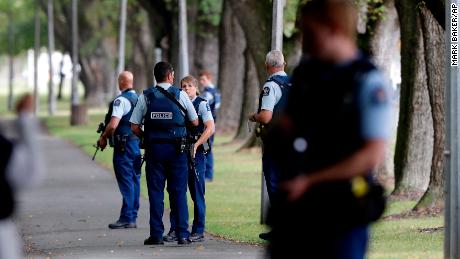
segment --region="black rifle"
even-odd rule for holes
[[[101,133],[100,134],[101,137],[104,132],[105,132],[106,126],[102,121],[98,126],[97,133]],[[104,149],[105,148],[101,148],[98,144],[97,146],[96,144],[92,146],[96,148],[92,158],[93,162],[99,149],[101,150],[101,153]]]
[[[199,177],[198,173],[196,169],[196,164],[195,159],[194,148],[195,144],[193,143],[189,143],[188,146],[188,150],[187,154],[188,158],[188,164],[189,170],[193,171],[195,175],[198,182],[199,182]]]

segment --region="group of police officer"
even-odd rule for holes
[[[177,241],[178,244],[187,244],[204,240],[205,218],[205,180],[211,181],[213,177],[213,165],[210,139],[215,130],[214,122],[216,110],[220,102],[219,92],[212,86],[210,73],[206,72],[200,73],[200,80],[204,87],[204,97],[198,97],[198,79],[188,76],[181,81],[181,89],[173,86],[174,78],[174,69],[168,62],[158,62],[154,68],[154,74],[157,84],[145,90],[139,97],[133,89],[133,74],[125,70],[119,75],[118,82],[121,94],[110,103],[105,122],[106,126],[97,143],[98,147],[105,148],[108,142],[114,148],[113,161],[116,178],[122,197],[122,206],[119,218],[116,222],[109,224],[110,229],[136,228],[137,213],[139,208],[140,180],[142,161],[140,146],[145,148],[146,175],[150,207],[150,236],[144,241],[144,245],[160,245],[166,242]],[[171,210],[171,229],[167,235],[163,237],[164,227],[162,219],[164,210],[164,190],[166,185],[168,191]],[[194,219],[191,234],[188,230],[187,186],[189,187],[194,206]],[[208,95],[209,102],[205,99]]]
[[[355,39],[357,18],[355,7],[351,0],[310,0],[301,10],[301,27],[303,34],[303,49],[305,57],[295,69],[291,81],[284,70],[286,64],[282,53],[275,49],[266,55],[265,67],[269,76],[260,94],[258,111],[249,115],[248,119],[259,124],[256,132],[263,142],[262,156],[263,170],[271,206],[269,221],[273,231],[260,234],[260,238],[270,241],[269,251],[271,258],[364,258],[368,240],[368,225],[382,214],[384,206],[383,189],[373,180],[372,173],[382,158],[391,127],[391,90],[383,75],[357,47]],[[208,103],[196,94],[197,80],[192,77],[184,78],[181,82],[182,91],[172,85],[175,76],[172,66],[165,62],[159,62],[154,69],[157,85],[148,89],[138,98],[132,90],[132,75],[127,72],[122,73],[119,80],[122,93],[111,105],[111,121],[98,143],[103,146],[107,137],[113,134],[115,143],[114,166],[123,197],[123,205],[120,219],[108,227],[115,228],[135,227],[139,194],[140,154],[133,149],[138,146],[139,138],[144,138],[147,181],[150,205],[150,235],[143,244],[161,244],[165,241],[177,241],[180,245],[203,240],[205,210],[204,197],[204,181],[206,142],[214,129],[215,114]],[[164,227],[162,222],[164,191],[166,181],[171,207],[171,230],[163,237]],[[188,214],[186,197],[187,183],[194,203],[194,219],[191,235],[188,230]],[[124,152],[125,158],[120,160],[117,152]],[[191,157],[186,155],[192,142]],[[216,99],[215,90],[209,93]],[[188,166],[191,159],[195,166]],[[203,85],[207,79],[200,78]],[[134,166],[124,166],[125,162]]]

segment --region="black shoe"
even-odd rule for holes
[[[188,238],[193,242],[200,242],[204,241],[204,234],[202,233],[194,233]]]
[[[111,229],[115,229],[132,228],[137,228],[137,227],[136,223],[132,223],[116,221],[116,222],[110,224],[107,226]]]
[[[259,238],[264,240],[269,241],[272,239],[272,232],[270,231],[271,232],[261,233],[259,234]]]
[[[179,238],[177,242],[178,242],[179,245],[187,245],[193,242],[188,238]]]
[[[164,243],[162,239],[163,238],[158,238],[148,237],[148,238],[144,240],[144,245],[163,245]]]
[[[163,241],[168,242],[173,242],[178,241],[177,237],[174,230],[171,230],[167,235],[163,236]]]

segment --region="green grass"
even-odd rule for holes
[[[261,169],[260,154],[257,150],[236,152],[239,145],[234,143],[228,144],[230,138],[217,135],[214,149],[215,159],[215,172],[214,181],[206,184],[207,218],[206,227],[208,232],[225,238],[255,244],[264,244],[258,238],[258,234],[266,229],[259,224],[260,214],[260,195]],[[433,228],[443,226],[443,216],[430,217],[383,220],[373,225],[371,231],[371,240],[368,258],[442,258],[443,242],[443,231],[425,233],[418,230],[425,228]],[[88,117],[88,126],[69,127],[69,120],[67,116],[51,117],[45,117],[44,121],[52,134],[72,142],[90,155],[95,151],[92,145],[98,138],[96,131],[98,122],[103,119],[103,114],[93,114]],[[392,201],[386,211],[386,215],[397,214],[409,210],[416,203],[413,201]],[[111,160],[111,148],[98,153],[97,161],[107,167],[112,169]],[[143,177],[142,186],[142,195],[146,197],[145,177]],[[169,203],[166,198],[165,207]]]

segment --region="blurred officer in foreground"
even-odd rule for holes
[[[144,91],[140,97],[130,120],[133,132],[138,136],[144,136],[146,163],[146,175],[150,206],[150,236],[144,241],[144,245],[164,245],[163,239],[164,227],[162,219],[164,211],[164,189],[167,180],[171,210],[176,211],[175,230],[178,240],[178,244],[190,244],[188,228],[188,213],[187,200],[188,164],[186,152],[186,126],[187,122],[195,126],[198,126],[198,117],[193,106],[187,94],[176,87],[172,86],[174,79],[173,67],[168,62],[158,62],[154,68],[154,75],[158,84]],[[144,121],[144,132],[139,128]]]
[[[294,72],[285,115],[269,136],[269,150],[273,153],[282,169],[281,202],[271,212],[273,227],[273,238],[268,250],[272,258],[364,258],[368,241],[368,225],[378,219],[383,212],[385,204],[382,187],[372,179],[372,173],[381,160],[384,153],[386,142],[390,136],[391,118],[391,90],[382,74],[356,47],[356,11],[352,0],[311,0],[303,7],[301,13],[301,21],[303,36],[303,51],[308,57],[301,62]]]
[[[212,81],[212,77],[211,73],[207,71],[204,71],[199,74],[199,81],[203,88],[201,97],[205,99],[209,104],[214,121],[215,123],[217,120],[217,111],[220,107],[221,103],[221,95],[218,89],[213,85]],[[206,172],[205,177],[207,181],[212,181],[214,173],[214,161],[213,156],[212,147],[214,140],[214,132],[210,138],[210,142],[211,146],[209,151],[206,155]]]
[[[23,247],[20,241],[15,225],[12,220],[12,216],[15,210],[15,198],[18,192],[38,183],[43,177],[44,173],[41,154],[37,138],[37,133],[39,129],[38,122],[32,115],[34,102],[33,97],[27,93],[18,103],[16,109],[18,117],[15,123],[13,131],[18,133],[17,139],[11,139],[0,133],[0,259],[16,259],[23,258],[22,253]]]
[[[193,76],[186,76],[181,80],[180,84],[183,91],[187,93],[198,115],[199,125],[196,127],[187,127],[189,169],[188,182],[191,197],[194,204],[194,217],[190,239],[193,242],[199,242],[204,240],[205,220],[206,211],[205,196],[205,185],[206,153],[209,149],[209,139],[214,131],[214,122],[211,110],[206,100],[198,96],[198,82]],[[177,239],[174,231],[176,214],[171,210],[170,216],[171,226],[171,230],[167,236],[165,236],[164,241],[171,242]]]
[[[271,50],[266,56],[265,67],[269,76],[262,88],[259,98],[259,105],[257,113],[249,114],[249,121],[258,122],[259,124],[256,130],[256,135],[260,137],[263,143],[266,139],[265,133],[272,124],[272,122],[277,120],[285,106],[290,86],[288,75],[284,72],[285,64],[284,57],[281,51],[277,50]],[[279,187],[280,172],[274,163],[273,159],[269,157],[268,153],[264,151],[264,144],[262,147],[262,161],[263,171],[266,183],[268,196],[271,203],[275,203],[276,197]],[[270,240],[271,236],[271,232],[266,233],[260,233],[259,238],[266,240]]]
[[[122,197],[122,207],[120,213],[119,219],[115,222],[108,225],[110,229],[136,228],[136,222],[139,206],[140,186],[141,164],[141,155],[139,147],[139,139],[131,130],[131,125],[129,121],[138,97],[136,93],[133,89],[133,77],[132,73],[128,71],[123,71],[118,78],[119,89],[122,93],[110,103],[108,112],[105,117],[105,130],[98,140],[97,145],[102,149],[106,147],[108,138],[111,146],[114,148],[113,157],[113,165],[115,174]]]

